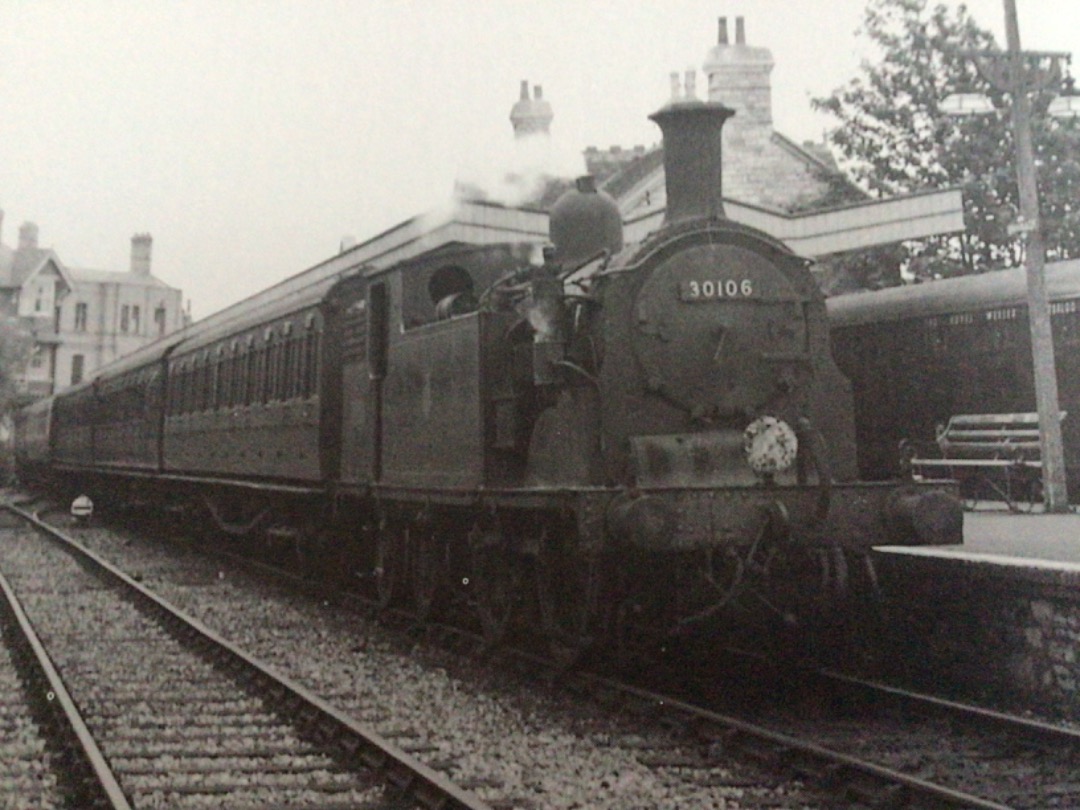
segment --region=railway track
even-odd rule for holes
[[[0,574],[0,743],[0,807],[51,810],[73,807],[126,807],[122,793],[72,700],[6,579]]]
[[[676,694],[663,687],[648,688],[596,674],[575,673],[562,676],[549,670],[548,679],[562,678],[572,689],[595,696],[596,701],[681,732],[663,742],[641,744],[639,761],[659,766],[675,766],[707,781],[709,770],[738,752],[850,806],[905,808],[1070,808],[1080,806],[1080,780],[1072,776],[1080,762],[1080,730],[877,683],[818,668],[806,667],[777,676],[774,694],[790,697],[764,712],[760,698],[750,699],[755,710],[718,711],[708,695],[715,692],[715,680],[703,681]],[[438,627],[432,630],[458,649],[484,650],[484,639],[456,628]],[[512,651],[518,669],[534,675],[550,669],[550,662],[522,651]],[[683,665],[647,682],[695,682]],[[764,686],[760,668],[738,677],[760,693]],[[410,617],[397,615],[399,626],[408,626]],[[822,706],[840,707],[838,712],[820,712]]]
[[[35,528],[0,528],[0,568],[10,580],[9,598],[27,620],[20,625],[24,632],[36,627],[39,640],[33,641],[56,667],[84,721],[79,736],[87,738],[94,779],[93,804],[78,796],[67,806],[284,808],[454,808],[480,810],[489,806],[269,668],[158,598],[98,556],[68,543],[45,525],[25,515]],[[51,702],[68,701],[58,681]]]
[[[824,672],[787,672],[776,692],[803,706],[809,693],[818,703],[846,707],[842,714],[765,712],[759,703],[752,714],[721,710],[708,696],[719,690],[653,690],[597,676],[559,673],[543,667],[542,661],[522,655],[514,660],[533,678],[557,682],[560,689],[583,692],[642,731],[636,739],[612,740],[612,745],[633,748],[636,761],[669,780],[679,779],[693,785],[723,784],[738,790],[747,806],[818,806],[839,801],[846,807],[921,807],[1037,808],[1078,806],[1078,792],[1072,776],[1079,746],[1076,735],[1068,729],[909,693]],[[483,648],[483,641],[444,627],[440,632],[455,639],[447,646],[474,652]],[[423,732],[400,728],[401,736],[418,751],[439,746],[426,744]],[[758,771],[740,775],[731,768],[732,758],[762,764],[772,775]],[[758,673],[735,679],[763,682]],[[679,679],[691,681],[684,666]],[[542,798],[539,803],[520,806],[547,807]]]

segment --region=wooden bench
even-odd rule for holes
[[[913,480],[936,480],[949,479],[959,481],[963,492],[974,502],[988,490],[1002,498],[1011,510],[1030,509],[1041,497],[1042,464],[1038,413],[1009,413],[1005,414],[969,414],[952,416],[946,425],[938,428],[936,439],[937,453],[922,453],[917,445],[907,440],[901,442],[902,463]],[[1067,412],[1062,411],[1059,418],[1064,419]]]

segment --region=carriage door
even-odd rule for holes
[[[376,354],[385,351],[371,335],[372,327],[369,315],[369,292],[365,278],[358,274],[340,281],[328,294],[324,306],[324,326],[321,353],[320,423],[320,462],[324,477],[346,486],[363,486],[371,481],[376,457],[375,446],[377,434],[373,426],[377,414],[375,402],[385,361],[369,356],[369,349],[374,346]],[[380,364],[377,374],[372,362]]]
[[[370,469],[371,481],[379,481],[382,477],[383,397],[383,382],[387,374],[389,330],[389,292],[386,281],[370,284],[368,292],[368,375],[370,383],[368,409],[368,432],[371,464]]]

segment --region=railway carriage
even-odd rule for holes
[[[93,442],[93,465],[102,468],[153,474],[161,471],[161,431],[165,400],[166,370],[164,366],[166,356],[171,347],[170,343],[156,343],[151,347],[125,357],[112,365],[108,374],[95,379],[92,384],[95,407],[90,423]]]
[[[165,371],[169,380],[163,430],[162,468],[167,474],[188,476],[209,481],[242,478],[266,482],[319,483],[324,479],[320,464],[320,403],[318,382],[323,329],[321,302],[331,282],[322,282],[274,306],[261,309],[180,342],[168,354]]]
[[[900,440],[933,441],[936,428],[957,413],[1030,413],[1036,410],[1025,270],[1012,269],[832,298],[828,303],[834,352],[840,367],[853,382],[860,475],[870,481],[895,477],[900,466]],[[1067,475],[1074,491],[1080,484],[1080,396],[1080,259],[1046,265],[1046,278],[1054,340],[1060,407],[1070,415],[1062,423]]]
[[[30,404],[15,412],[13,423],[13,441],[15,466],[19,473],[30,482],[39,483],[46,479],[52,459],[51,430],[53,401],[51,397]]]
[[[53,463],[58,469],[66,466],[92,468],[95,462],[95,426],[100,414],[93,381],[86,381],[67,390],[52,400],[51,450]]]
[[[874,543],[959,543],[963,532],[960,504],[940,487],[856,483],[850,388],[830,357],[824,300],[802,259],[767,234],[725,219],[721,198],[721,127],[731,111],[719,104],[681,100],[653,116],[664,131],[668,217],[643,244],[624,247],[618,209],[586,179],[551,209],[551,246],[539,257],[531,244],[449,245],[387,267],[353,266],[277,297],[261,296],[102,370],[92,383],[57,395],[52,406],[52,469],[70,485],[105,501],[138,484],[158,500],[194,506],[230,535],[276,543],[285,537],[319,575],[369,585],[381,604],[406,603],[424,617],[437,610],[466,611],[495,642],[513,628],[536,628],[562,652],[638,633],[704,625],[731,605],[780,618],[842,598],[851,565],[866,566]]]

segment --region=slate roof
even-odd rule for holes
[[[643,155],[629,162],[602,181],[600,187],[618,201],[645,180],[663,171],[663,146],[659,145],[648,151]],[[854,197],[866,197],[865,193],[840,171],[828,150],[822,145],[801,145],[774,130],[771,136],[773,142],[803,162],[839,179],[850,189]]]
[[[0,288],[18,288],[50,258],[56,261],[57,265],[61,266],[59,259],[51,249],[43,248],[25,248],[18,250],[13,250],[5,246],[0,246]]]
[[[128,286],[137,286],[169,288],[169,285],[152,275],[142,276],[135,273],[120,271],[110,271],[82,268],[68,268],[70,279],[76,283],[116,283]]]
[[[618,170],[602,182],[601,188],[617,200],[632,189],[640,182],[663,167],[663,147],[658,145],[640,157],[634,159]]]

